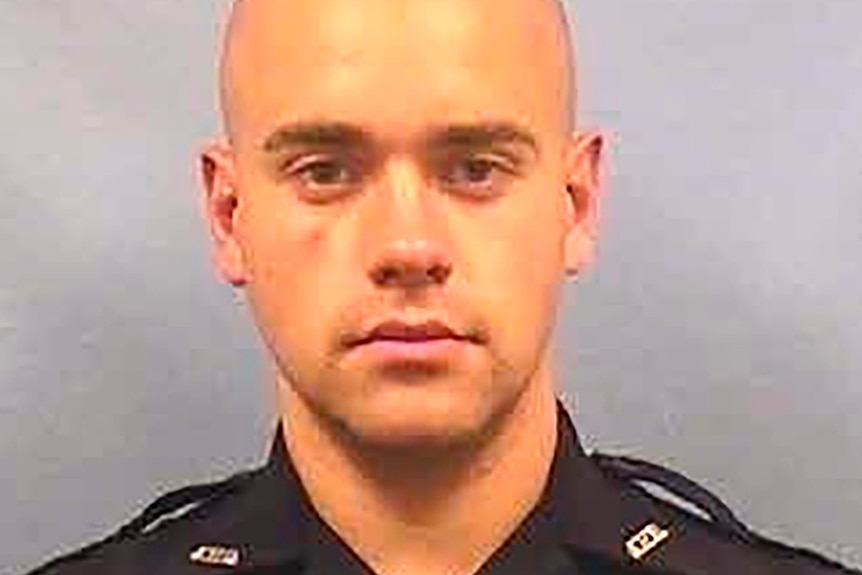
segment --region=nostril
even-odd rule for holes
[[[372,254],[368,270],[369,278],[377,285],[383,287],[426,287],[432,284],[445,282],[451,273],[451,261],[447,250],[441,242],[428,238],[401,238],[393,237],[384,241],[379,252]]]
[[[431,284],[444,284],[451,272],[450,266],[442,264],[423,265],[417,262],[404,262],[392,262],[377,267],[371,274],[372,280],[378,285],[386,287],[396,286],[409,287],[419,287]]]
[[[447,280],[451,272],[451,267],[444,265],[435,265],[430,268],[427,273],[432,279],[436,283],[442,284]]]

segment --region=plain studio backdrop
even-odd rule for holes
[[[862,565],[862,103],[862,2],[854,1],[582,0],[576,3],[583,123],[607,129],[613,141],[598,265],[567,289],[556,341],[564,396],[589,447],[648,458],[685,472],[724,498],[746,522],[768,535],[817,549],[851,564]],[[221,477],[262,460],[273,426],[269,373],[240,298],[216,280],[198,207],[195,152],[216,130],[214,59],[226,1],[0,0],[0,528],[0,573],[20,573],[48,556],[103,536],[158,494],[191,482]]]

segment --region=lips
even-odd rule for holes
[[[364,334],[350,341],[351,346],[357,346],[380,341],[412,342],[416,343],[447,339],[463,341],[475,341],[473,337],[455,330],[442,321],[435,320],[413,323],[397,320],[389,320],[378,324]]]

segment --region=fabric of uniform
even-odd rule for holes
[[[489,558],[476,575],[586,575],[611,574],[742,575],[801,575],[858,573],[810,552],[792,549],[750,533],[715,498],[678,475],[649,464],[597,455],[589,456],[582,449],[568,414],[560,403],[558,410],[558,443],[547,485],[538,504],[507,541]],[[216,484],[187,488],[161,498],[137,519],[106,540],[36,570],[30,575],[373,575],[373,571],[315,512],[291,462],[279,429],[267,465]],[[646,478],[683,490],[678,496],[699,502],[706,518],[651,495],[636,480]],[[648,537],[644,555],[635,559],[627,542],[652,529],[663,537]]]

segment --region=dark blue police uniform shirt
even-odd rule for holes
[[[476,575],[592,575],[601,574],[748,575],[802,575],[856,573],[818,555],[774,543],[747,530],[719,500],[683,476],[646,462],[585,453],[563,404],[558,404],[558,441],[549,479],[539,503],[506,542],[485,562]],[[39,568],[30,575],[374,575],[372,571],[313,510],[291,462],[279,431],[266,466],[213,484],[186,487],[160,498],[130,523],[105,540]],[[656,483],[690,503],[696,511],[686,510],[654,496],[642,487],[644,483]]]

